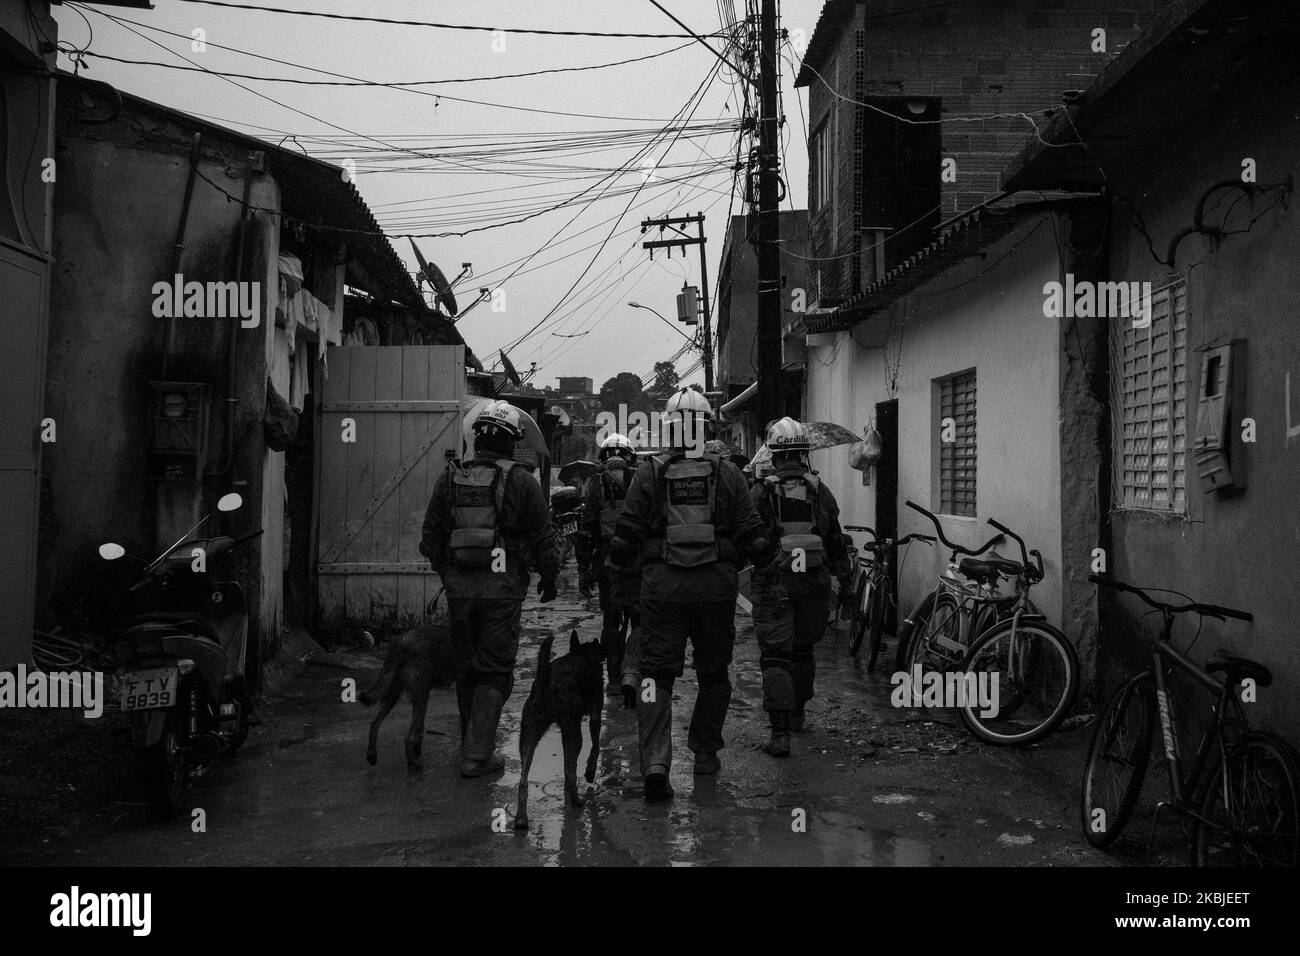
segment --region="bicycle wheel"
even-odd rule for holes
[[[912,639],[917,632],[925,630],[932,612],[936,594],[931,592],[901,621],[898,630],[895,654],[895,671],[904,670],[909,658]]]
[[[1148,672],[1125,683],[1110,699],[1099,717],[1085,761],[1081,792],[1081,823],[1085,837],[1094,847],[1105,848],[1117,839],[1129,820],[1140,794],[1148,765],[1156,719],[1154,684]]]
[[[999,745],[1028,745],[1046,736],[1065,718],[1077,692],[1079,669],[1073,646],[1059,631],[1042,621],[1021,621],[1018,625],[1008,620],[987,630],[974,641],[962,668],[964,678],[958,708],[964,723],[980,740]]]
[[[924,627],[917,627],[914,632],[906,661],[902,669],[912,676],[918,666],[922,675],[934,671],[945,672],[960,666],[964,653],[938,645],[935,639],[942,639],[960,647],[961,639],[962,613],[960,604],[954,596],[946,593],[939,593],[935,600],[932,611]]]
[[[1204,795],[1193,838],[1193,864],[1199,866],[1296,866],[1300,856],[1300,762],[1290,744],[1269,732],[1247,732],[1231,746],[1225,762],[1217,768]]]
[[[866,668],[869,673],[874,672],[879,655],[888,606],[891,602],[892,592],[892,583],[886,576],[872,592],[868,612],[868,654]]]
[[[853,657],[857,657],[868,629],[870,604],[874,599],[875,590],[872,585],[869,574],[861,574],[859,578],[850,623],[850,652]]]

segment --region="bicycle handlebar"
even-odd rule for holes
[[[1027,550],[1024,540],[1012,530],[994,519],[988,518],[988,524],[1018,542],[1022,557],[1022,564],[1026,571],[1032,571],[1033,566],[1030,562],[1030,554],[1034,556],[1037,566],[1035,574],[1035,581],[1040,581],[1045,577],[1041,552],[1036,549]]]
[[[971,550],[956,544],[947,539],[938,518],[932,513],[910,500],[906,500],[906,505],[927,517],[935,526],[938,539],[955,554],[960,553],[976,557],[986,552],[995,544],[1004,539],[1002,534],[992,537],[977,550]]]
[[[1102,574],[1090,574],[1088,580],[1093,583],[1116,590],[1133,594],[1155,609],[1171,613],[1196,613],[1221,619],[1232,618],[1249,622],[1253,621],[1253,616],[1250,612],[1241,611],[1217,605],[1194,602],[1184,605],[1174,605],[1155,600],[1141,589]]]

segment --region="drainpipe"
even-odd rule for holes
[[[189,169],[181,214],[171,261],[171,273],[173,277],[180,274],[184,251],[184,241],[199,157],[201,134],[196,132],[193,137],[190,154]],[[161,367],[161,381],[169,381],[169,360],[173,329],[174,317],[169,315],[165,320]]]
[[[228,338],[225,399],[226,411],[224,451],[225,459],[221,467],[209,474],[216,477],[233,474],[235,419],[238,403],[236,388],[237,339],[239,327],[239,316],[231,316]],[[254,173],[262,170],[263,152],[255,151],[248,154],[237,242],[237,258],[235,272],[235,280],[242,283],[248,225],[251,218],[251,187]]]

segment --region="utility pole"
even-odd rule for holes
[[[648,240],[642,243],[643,247],[651,251],[651,258],[655,248],[681,248],[685,254],[685,246],[698,244],[700,253],[701,283],[701,295],[703,308],[702,353],[706,392],[714,392],[714,369],[707,267],[705,246],[704,217],[702,213],[691,216],[643,220],[641,228],[643,235],[648,228],[658,227],[661,235],[666,227],[679,234],[679,238]],[[694,222],[698,228],[698,236],[690,236],[680,228]]]
[[[777,29],[776,0],[762,0],[759,25],[759,136],[758,205],[756,229],[758,284],[757,290],[759,363],[758,374],[758,407],[761,427],[767,422],[780,417],[781,397],[781,269],[779,247],[779,171],[778,154],[779,130],[777,72]]]

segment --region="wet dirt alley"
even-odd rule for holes
[[[696,684],[690,668],[675,689],[673,783],[677,796],[671,803],[648,805],[642,801],[634,715],[607,698],[597,780],[586,808],[563,806],[560,736],[554,727],[542,742],[533,765],[529,832],[512,830],[518,778],[517,723],[533,677],[541,637],[554,630],[557,653],[566,649],[571,627],[586,641],[599,636],[599,614],[578,594],[569,570],[555,603],[526,605],[516,686],[502,719],[507,770],[493,779],[461,780],[457,774],[457,720],[453,689],[435,689],[430,702],[422,775],[407,776],[402,741],[410,716],[404,700],[381,728],[378,766],[368,766],[364,755],[371,708],[341,701],[341,680],[352,676],[363,689],[376,675],[384,650],[315,655],[282,691],[266,701],[246,747],[193,787],[187,805],[206,811],[206,833],[192,833],[189,812],[168,824],[148,824],[137,811],[45,834],[15,862],[85,865],[136,863],[164,865],[708,865],[1115,865],[1119,861],[1088,849],[1077,830],[1077,779],[1088,729],[1063,732],[1026,751],[990,748],[972,741],[953,714],[891,709],[887,674],[868,675],[847,654],[847,623],[840,623],[819,646],[818,697],[809,705],[810,732],[793,736],[793,756],[779,761],[758,750],[766,735],[756,646],[748,616],[740,615],[722,774],[694,779],[684,737]],[[509,815],[503,833],[492,829],[498,807]],[[794,832],[799,809],[805,812],[806,832]]]

